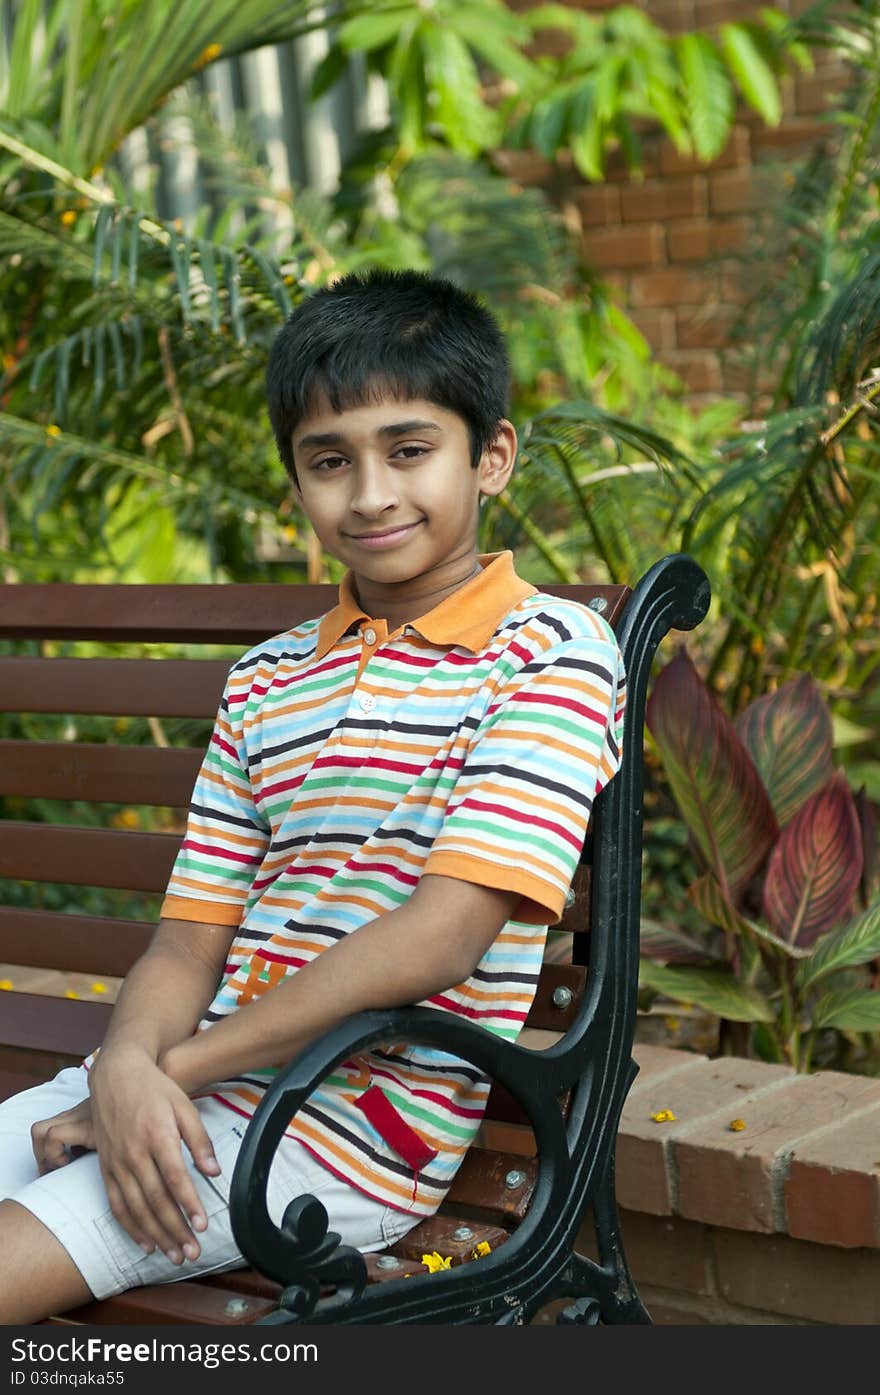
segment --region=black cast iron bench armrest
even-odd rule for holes
[[[413,1007],[357,1014],[306,1050],[276,1077],[253,1116],[240,1151],[231,1184],[230,1217],[237,1244],[250,1264],[285,1287],[285,1311],[277,1320],[290,1321],[293,1313],[311,1322],[322,1320],[321,1312],[310,1312],[321,1282],[340,1282],[339,1298],[327,1306],[324,1316],[338,1323],[343,1306],[359,1299],[359,1321],[380,1321],[393,1308],[396,1322],[421,1321],[428,1302],[436,1320],[447,1302],[455,1310],[464,1269],[430,1275],[430,1282],[389,1282],[365,1291],[366,1269],[361,1255],[327,1233],[326,1213],[309,1195],[294,1199],[281,1228],[271,1220],[266,1205],[266,1186],[274,1154],[292,1117],[327,1076],[345,1060],[375,1045],[404,1042],[432,1047],[462,1056],[508,1090],[526,1114],[537,1143],[538,1174],[528,1215],[505,1245],[480,1261],[481,1294],[500,1298],[524,1282],[530,1237],[536,1229],[547,1227],[550,1216],[563,1214],[572,1160],[559,1094],[583,1075],[584,1047],[590,1035],[579,1018],[558,1044],[539,1052],[513,1043],[452,1014],[426,1008]],[[616,1120],[635,1068],[625,1081],[618,1108],[602,1109],[603,1101],[595,1100],[596,1114]],[[531,1256],[543,1268],[547,1254]],[[616,1273],[607,1274],[608,1284],[616,1282]]]

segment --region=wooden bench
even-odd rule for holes
[[[316,1044],[277,1079],[248,1130],[233,1182],[232,1226],[252,1269],[135,1291],[64,1315],[63,1322],[214,1324],[360,1322],[522,1323],[553,1298],[569,1298],[560,1320],[591,1323],[648,1322],[622,1252],[614,1203],[613,1152],[619,1114],[636,1070],[631,1059],[637,992],[641,855],[642,732],[649,670],[658,643],[669,630],[694,628],[709,608],[709,582],[692,559],[678,554],[658,562],[636,587],[549,585],[541,589],[591,605],[612,623],[623,649],[629,680],[623,766],[597,802],[563,921],[550,938],[537,997],[520,1041],[514,1047],[452,1015],[419,1007],[359,1015]],[[175,857],[202,748],[77,740],[73,714],[152,721],[201,717],[209,730],[232,658],[187,658],[193,646],[234,645],[234,654],[336,604],[336,587],[303,585],[105,586],[56,584],[0,586],[0,711],[9,714],[63,714],[68,730],[33,740],[34,716],[0,717],[0,963],[121,978],[147,945],[154,927],[147,916],[99,915],[76,904],[77,888],[162,894]],[[293,1198],[282,1231],[265,1212],[264,1182],[283,1125],[331,1066],[371,1043],[415,1038],[459,1053],[484,1066],[495,1079],[486,1121],[440,1211],[385,1255],[363,1257],[325,1237],[326,1218],[316,1201]],[[111,1009],[106,1003],[12,991],[0,994],[0,1098],[48,1077],[78,1061],[101,1040]],[[111,826],[107,806],[152,806],[179,811],[176,832],[148,832]],[[10,904],[9,887],[72,888],[63,910]],[[85,657],[71,652],[80,641],[107,646],[162,644],[164,657]],[[591,1207],[599,1259],[593,1262],[574,1251],[577,1232]],[[103,827],[70,824],[71,800],[104,810]],[[17,819],[18,805],[35,799],[44,820]],[[421,1256],[437,1253],[452,1264],[430,1273]]]

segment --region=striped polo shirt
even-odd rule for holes
[[[425,872],[521,893],[513,914],[468,980],[426,999],[425,1006],[456,1013],[510,1040],[518,1035],[534,996],[548,925],[558,921],[580,854],[594,796],[619,767],[625,686],[619,649],[607,622],[582,604],[543,594],[515,573],[511,551],[479,556],[480,572],[428,613],[393,631],[360,608],[350,572],[331,611],[255,646],[231,667],[207,754],[195,784],[186,832],[167,889],[162,916],[237,926],[222,980],[201,1030],[267,991],[358,927],[406,902]],[[288,1129],[325,1166],[376,1199],[418,1216],[434,1213],[480,1123],[490,1083],[476,1067],[446,1052],[406,1044],[374,1049],[339,1066],[306,1101]],[[219,1083],[211,1093],[241,1115],[251,1116],[276,1071],[267,1068]]]

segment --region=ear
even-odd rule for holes
[[[501,419],[494,441],[483,451],[478,467],[479,491],[484,495],[498,495],[505,489],[513,472],[516,461],[517,449],[517,438],[515,428],[509,420]]]

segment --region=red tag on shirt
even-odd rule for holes
[[[430,1148],[416,1131],[412,1129],[400,1115],[379,1087],[373,1085],[357,1098],[356,1103],[380,1135],[415,1171],[419,1171],[437,1156],[437,1150]]]

